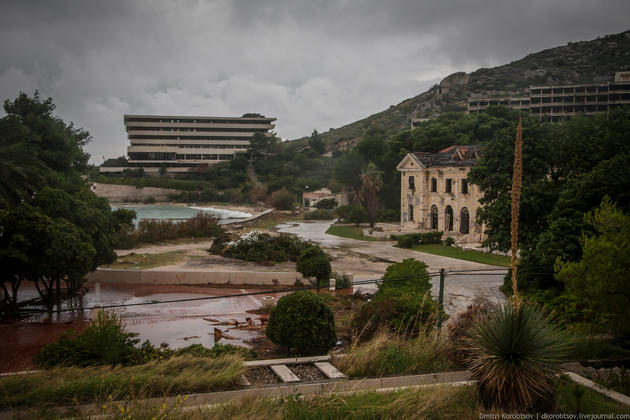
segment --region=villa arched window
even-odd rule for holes
[[[460,233],[464,234],[468,234],[469,232],[469,228],[470,218],[468,210],[465,208],[463,208],[460,213]]]
[[[430,219],[430,225],[431,229],[438,229],[438,210],[436,205],[431,206]]]
[[[445,230],[448,231],[453,231],[453,211],[451,207],[452,206],[446,206],[445,211]]]

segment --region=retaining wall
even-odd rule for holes
[[[139,284],[172,285],[184,284],[191,285],[254,285],[273,286],[277,285],[288,286],[294,286],[297,280],[302,280],[302,275],[297,272],[271,272],[229,271],[223,272],[173,271],[132,270],[112,269],[100,269],[87,275],[86,280],[103,284]]]
[[[134,186],[126,185],[106,184],[94,183],[92,188],[97,196],[105,198],[111,202],[141,202],[150,197],[152,197],[157,201],[167,201],[169,195],[182,193],[180,190],[172,189],[149,187],[144,187],[138,188]]]

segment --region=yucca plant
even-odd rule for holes
[[[559,322],[540,307],[523,302],[519,305],[506,304],[477,324],[470,333],[470,357],[468,365],[474,379],[478,381],[479,396],[484,407],[508,410],[525,410],[529,411],[550,408],[549,404],[553,402],[553,375],[559,371],[559,362],[567,355],[570,342]]]

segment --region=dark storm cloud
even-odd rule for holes
[[[507,1],[503,0],[467,1],[286,0],[76,1],[3,1],[0,18],[0,97],[13,98],[21,90],[31,93],[36,89],[55,100],[60,116],[88,129],[95,138],[89,147],[95,161],[125,153],[127,143],[122,124],[122,113],[161,113],[211,115],[240,115],[246,112],[260,112],[277,118],[277,133],[286,139],[307,135],[314,127],[321,131],[353,121],[417,94],[452,72],[502,64],[542,49],[626,30],[630,3],[624,0],[588,1],[566,0]]]

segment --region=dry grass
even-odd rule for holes
[[[380,377],[385,375],[413,373],[422,373],[444,371],[454,368],[455,364],[446,357],[447,344],[444,336],[435,331],[423,331],[416,337],[410,338],[400,335],[379,331],[370,341],[360,344],[356,341],[351,345],[344,357],[333,357],[333,364],[351,378],[362,377]]]
[[[186,259],[186,251],[171,251],[169,252],[154,254],[139,254],[133,253],[117,258],[117,260],[107,267],[114,269],[133,269],[140,270],[164,266],[173,265],[181,262]]]
[[[153,361],[143,365],[127,367],[89,367],[85,368],[69,367],[56,368],[31,374],[4,377],[0,379],[0,408],[7,408],[28,406],[65,405],[83,401],[105,401],[109,398],[116,399],[137,395],[145,397],[157,397],[197,392],[207,392],[233,386],[244,372],[242,359],[236,356],[229,355],[217,358],[196,358],[188,356],[175,357],[165,361]]]

